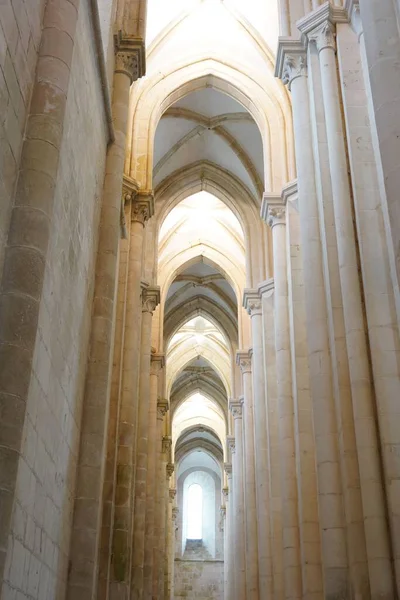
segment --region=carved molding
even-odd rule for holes
[[[164,367],[165,363],[165,355],[164,353],[160,353],[152,352],[151,355],[151,370],[152,374],[157,375],[160,370]]]
[[[146,66],[145,61],[145,44],[143,39],[139,38],[124,36],[120,30],[114,37],[115,61],[115,72],[127,75],[132,83],[143,76],[145,73]]]
[[[169,488],[169,498],[172,502],[175,499],[176,495],[176,489],[174,488]]]
[[[173,475],[175,468],[174,464],[172,463],[167,463],[166,468],[167,477],[169,478]]]
[[[227,436],[227,444],[232,454],[235,453],[235,437],[233,436]]]
[[[310,42],[315,42],[319,52],[325,48],[336,49],[336,23],[349,23],[349,16],[346,9],[332,5],[330,1],[325,3],[298,21],[297,26],[303,36],[305,43]]]
[[[152,192],[146,191],[138,191],[132,200],[131,222],[139,222],[144,226],[147,220],[153,216],[154,212],[154,196]]]
[[[228,477],[229,478],[232,474],[232,464],[230,463],[224,463],[224,469]],[[224,488],[227,489],[229,488]]]
[[[172,444],[172,438],[169,436],[163,436],[162,441],[162,452],[166,454],[168,454],[170,451]]]
[[[169,409],[169,405],[167,400],[165,399],[161,399],[159,398],[157,402],[157,416],[159,419],[163,419],[167,413]]]
[[[245,289],[243,297],[243,306],[247,311],[250,315],[252,317],[256,315],[261,315],[262,309],[261,297],[260,296],[257,289]]]
[[[284,66],[282,74],[282,82],[286,85],[288,85],[289,90],[291,90],[292,84],[297,78],[303,77],[307,77],[307,58],[305,52],[302,54],[286,54],[285,59]]]
[[[229,401],[229,409],[234,419],[242,418],[243,412],[242,402],[240,400],[236,400],[231,398]]]
[[[278,49],[276,61],[275,76],[282,80],[284,84],[291,88],[293,81],[298,78],[307,76],[307,60],[306,56],[307,39],[297,40],[287,37],[280,36],[278,43]]]
[[[272,296],[274,292],[274,279],[272,278],[260,283],[258,287],[258,292],[263,299],[264,295],[267,298],[272,297]]]
[[[282,205],[268,205],[268,217],[267,223],[271,229],[278,225],[286,225],[286,207]]]
[[[146,312],[153,313],[160,301],[160,289],[158,285],[153,287],[143,287],[142,292],[142,312]]]
[[[228,498],[229,493],[229,489],[228,487],[224,487],[223,489],[222,487],[222,494],[225,499]]]
[[[179,508],[177,507],[173,507],[172,510],[172,518],[174,522],[176,522],[178,518],[179,514]]]
[[[310,42],[315,42],[318,52],[328,48],[334,51],[336,50],[336,26],[328,20],[326,20],[319,26],[308,34],[308,38]]]
[[[236,364],[240,367],[242,374],[249,373],[251,373],[252,369],[252,357],[249,351],[238,350],[236,353]]]

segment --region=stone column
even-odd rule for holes
[[[359,255],[353,216],[354,209],[348,174],[347,151],[342,114],[342,104],[338,81],[336,56],[335,25],[331,22],[332,11],[322,10],[312,24],[305,20],[302,24],[302,28],[311,42],[315,42],[318,51],[320,68],[332,189],[335,226],[339,264],[339,271],[343,302],[344,319],[351,388],[356,417],[355,425],[361,457],[364,446],[365,435],[376,434],[371,420],[365,428],[365,417],[366,411],[372,416],[375,404],[374,389],[371,378],[369,344],[367,338],[364,308],[364,299],[359,272]],[[362,565],[361,544],[365,542],[365,533],[354,523],[349,538],[349,556],[353,589],[365,598],[370,592],[369,571],[375,580],[373,584],[373,593],[375,597],[383,593],[388,594],[391,590],[391,576],[386,562],[386,586],[382,586],[382,559],[377,569],[370,564]],[[380,478],[379,467],[376,457],[372,456],[369,463],[361,463],[361,489],[364,505],[367,506],[371,499],[371,487],[372,479]],[[375,563],[376,542],[375,537],[378,524],[384,539],[386,535],[385,523],[380,519],[381,511],[375,509],[374,520],[371,530],[366,533],[369,544],[369,555]],[[361,508],[355,497],[347,512],[358,512]],[[369,523],[364,523],[364,527],[370,528]]]
[[[270,483],[268,442],[267,431],[267,414],[265,390],[265,379],[263,349],[262,315],[261,298],[256,299],[253,293],[248,294],[246,289],[243,303],[251,318],[252,342],[253,360],[252,358],[254,425],[254,437],[256,484],[256,497],[258,536],[258,556],[259,596],[260,600],[268,600],[272,598],[273,588],[270,519],[269,488]]]
[[[235,517],[234,494],[233,492],[232,463],[224,463],[224,469],[227,477],[229,502],[228,507],[228,532],[227,541],[228,545],[225,549],[225,554],[224,559],[227,560],[228,565],[227,574],[227,589],[225,592],[226,600],[234,600],[234,588],[235,584],[234,577],[235,562],[234,555],[235,550],[234,541],[234,521]]]
[[[272,560],[273,580],[273,600],[282,600],[284,595],[283,548],[282,516],[280,452],[279,441],[279,427],[275,340],[274,303],[274,279],[269,279],[259,284],[258,289],[262,306],[262,326],[263,358],[265,394],[267,409],[267,425],[269,484],[268,488],[270,508],[270,533],[273,546]]]
[[[152,315],[159,301],[160,292],[158,287],[150,287],[144,286],[142,294],[141,354],[140,359],[139,400],[138,412],[136,458],[135,499],[134,512],[133,551],[131,589],[132,600],[142,600],[144,588],[144,565],[146,541],[145,536],[147,493],[148,467],[148,455],[149,445],[148,441],[149,413],[148,406],[150,394],[151,342]]]
[[[229,400],[229,407],[234,419],[234,426],[235,436],[230,438],[229,442],[232,455],[233,481],[234,502],[235,508],[234,538],[235,550],[235,596],[237,600],[246,599],[246,568],[245,545],[244,508],[243,453],[243,437],[242,406],[240,401]]]
[[[157,438],[156,442],[157,446],[156,469],[155,511],[154,532],[154,547],[153,552],[154,556],[153,563],[153,596],[161,599],[162,595],[159,591],[162,565],[162,558],[164,554],[165,542],[165,499],[166,491],[165,470],[163,433],[164,429],[164,418],[169,408],[167,400],[158,399],[157,404]],[[161,590],[164,591],[164,584]]]
[[[279,421],[280,455],[282,500],[283,546],[285,598],[302,598],[302,585],[298,511],[295,434],[294,423],[294,407],[292,389],[292,371],[290,341],[288,293],[286,233],[286,207],[281,198],[265,196],[263,201],[268,223],[272,230],[273,248],[274,300],[276,363]]]
[[[244,448],[244,496],[245,518],[246,566],[246,586],[247,600],[258,600],[259,596],[258,587],[258,550],[257,527],[256,493],[254,431],[253,401],[252,384],[251,357],[249,352],[239,351],[236,355],[236,361],[240,368],[242,373],[243,389],[243,396],[242,400],[243,410]]]
[[[289,85],[292,95],[293,119],[294,125],[301,238],[306,299],[307,332],[310,374],[310,386],[313,403],[318,483],[318,493],[325,592],[328,598],[348,597],[348,565],[342,491],[337,428],[329,343],[327,315],[316,187],[307,79],[306,56],[302,43],[281,37],[278,49],[276,75]]]
[[[111,375],[116,288],[120,231],[121,199],[130,89],[131,83],[143,74],[143,62],[141,56],[144,52],[143,45],[136,40],[120,38],[118,42],[113,85],[113,123],[115,131],[115,141],[109,148],[107,156],[100,223],[93,306],[89,358],[85,385],[75,505],[71,544],[69,578],[67,598],[91,598],[96,594],[97,568],[102,514],[106,440],[108,425],[110,382]],[[48,99],[43,95],[43,100],[46,104],[46,115]],[[96,415],[96,425],[94,428],[94,415]],[[85,518],[89,512],[92,518]],[[54,1],[48,5],[55,7]]]
[[[396,0],[360,0],[359,4],[364,35],[372,100],[375,115],[376,131],[379,143],[378,151],[382,167],[382,183],[386,196],[390,229],[393,246],[395,267],[397,276],[397,289],[400,283],[400,217],[398,209],[398,191],[400,187],[400,138],[398,128],[400,121],[400,83],[398,75],[398,66],[400,59],[400,38],[398,16],[396,8]],[[398,480],[398,472],[394,479]]]
[[[167,517],[167,557],[166,580],[166,599],[173,600],[174,596],[174,568],[175,552],[176,530],[179,512],[179,509],[174,505],[176,494],[176,488],[169,488],[169,501],[167,507],[168,512]],[[169,472],[167,467],[168,479],[170,478]]]
[[[134,507],[135,451],[138,403],[140,360],[141,295],[141,276],[142,270],[145,222],[153,215],[154,205],[152,194],[137,192],[136,183],[124,176],[124,202],[131,202],[130,246],[129,253],[126,309],[124,339],[121,400],[117,429],[117,469],[110,578],[110,595],[129,594],[131,572],[130,568],[132,552],[132,534]]]
[[[229,490],[227,486],[222,489],[223,503],[224,508],[225,506],[224,525],[224,550],[223,554],[224,564],[224,600],[229,600],[228,589],[229,585],[228,581],[230,576],[229,569],[228,554],[228,550],[230,541],[229,518],[230,520],[229,509]]]
[[[143,598],[146,600],[151,600],[153,595],[153,583],[155,572],[154,568],[155,538],[155,529],[156,497],[157,490],[156,481],[156,462],[159,444],[161,447],[161,437],[157,439],[158,383],[159,371],[164,365],[165,359],[164,354],[151,353],[151,359],[150,382],[150,394],[148,400],[148,441],[147,464],[146,507],[145,540],[144,569],[144,589]]]
[[[156,553],[158,547],[158,575],[156,579],[157,589],[153,595],[161,600],[165,598],[165,576],[167,569],[168,556],[167,551],[168,524],[166,521],[169,501],[167,480],[165,474],[172,443],[172,439],[168,436],[163,436],[161,443],[161,450],[159,466],[159,487],[160,493],[159,516],[159,536],[157,544]],[[167,401],[161,401],[162,406],[159,410],[164,410],[168,405]]]
[[[369,118],[370,109],[367,92],[368,77],[363,76],[364,51],[358,5],[354,3],[353,23],[360,38],[347,26],[340,26],[338,33],[338,59],[341,73],[342,89],[352,180],[352,192],[354,201],[366,311],[376,399],[376,404],[385,406],[391,397],[400,397],[400,363],[395,359],[400,343],[395,301],[395,294],[390,273],[390,248],[387,243],[384,221],[383,204],[379,191],[378,172],[373,142],[373,119]],[[354,406],[355,420],[370,432],[360,438],[357,434],[357,443],[361,476],[368,484],[370,500],[367,505],[363,504],[372,597],[377,594],[390,596],[394,594],[393,568],[391,558],[390,536],[387,526],[387,500],[383,475],[381,467],[379,429],[374,406]],[[379,551],[376,544],[370,544],[369,540],[379,536],[381,540]],[[385,338],[385,359],[383,362],[381,339]],[[373,523],[377,533],[372,537],[368,532]],[[360,121],[352,117],[356,109]]]

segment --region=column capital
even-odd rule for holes
[[[252,318],[255,315],[261,315],[262,309],[261,299],[257,289],[245,289],[243,296],[243,306],[247,311]]]
[[[176,488],[169,488],[169,498],[172,502],[175,499],[176,495]]]
[[[143,39],[124,35],[120,30],[114,37],[115,63],[115,73],[123,73],[129,77],[131,83],[142,77],[145,73],[146,68],[145,59],[145,43]]]
[[[163,368],[165,364],[165,355],[164,353],[160,353],[152,352],[151,355],[151,368],[152,374],[158,374],[159,370]]]
[[[238,350],[236,353],[236,364],[240,367],[242,374],[249,373],[251,373],[252,369],[252,355],[250,351]]]
[[[282,189],[280,195],[267,193],[264,193],[260,213],[261,219],[268,224],[271,228],[276,224],[285,223],[285,216],[287,203],[289,202],[297,208],[298,192],[297,179],[286,184]],[[279,215],[279,211],[283,211],[282,219]]]
[[[139,189],[139,185],[137,181],[126,175],[124,175],[123,178],[122,195],[123,203],[125,204],[132,201],[138,193]]]
[[[174,464],[172,463],[167,463],[166,468],[167,477],[169,478],[173,475],[175,468]]]
[[[165,416],[167,413],[169,409],[169,404],[167,400],[166,399],[158,398],[157,403],[157,417],[162,420]]]
[[[335,38],[336,32],[336,23],[349,23],[348,12],[342,7],[334,6],[328,1],[298,21],[297,26],[301,33],[304,39],[315,43],[319,52],[326,48],[330,48],[336,51],[336,42]]]
[[[160,301],[160,286],[143,286],[142,291],[142,312],[146,312],[153,313]]]
[[[266,297],[268,298],[272,296],[274,292],[274,280],[275,279],[271,278],[259,284],[258,288],[258,292],[262,298]]]
[[[154,215],[154,196],[152,191],[145,191],[141,190],[143,191],[138,191],[131,201],[132,203],[131,222],[139,222],[144,226],[147,220]]]
[[[229,409],[232,415],[235,420],[240,418],[241,420],[243,411],[242,408],[242,403],[240,400],[236,400],[232,398],[230,399],[229,400]]]
[[[169,436],[163,436],[162,441],[162,449],[163,453],[167,454],[170,450],[172,445],[172,438]]]
[[[224,463],[224,469],[228,477],[232,475],[232,464],[230,463]],[[228,488],[223,488],[226,489],[230,489]]]
[[[226,441],[227,439],[227,444],[232,454],[235,453],[235,437],[233,436],[227,436]]]
[[[299,40],[288,37],[284,37],[280,36],[278,42],[278,46],[276,62],[275,75],[278,78],[290,89],[294,80],[298,78],[307,76],[307,64],[306,39]]]

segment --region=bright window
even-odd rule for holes
[[[202,487],[198,484],[192,484],[188,490],[187,522],[188,526],[187,531],[187,539],[202,539],[202,524],[203,502],[203,492]]]

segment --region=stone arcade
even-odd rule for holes
[[[0,0],[0,600],[400,600],[400,0]]]

